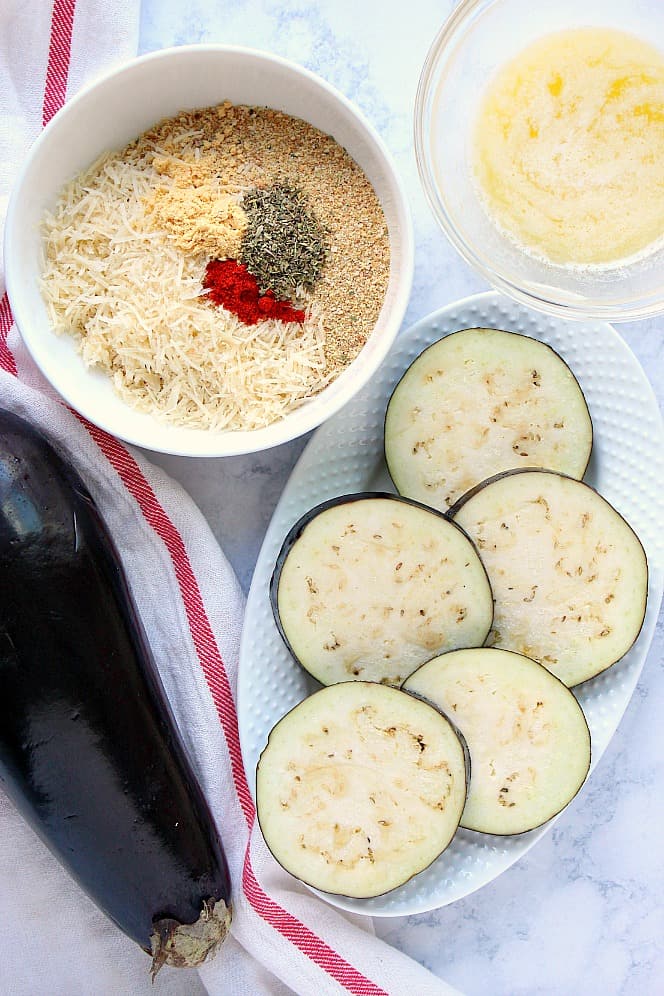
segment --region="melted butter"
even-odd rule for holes
[[[524,50],[501,70],[487,88],[474,130],[474,170],[488,213],[500,228],[527,250],[558,263],[584,265],[615,263],[648,251],[664,236],[664,58],[658,50],[630,34],[611,29],[581,28],[546,36]]]

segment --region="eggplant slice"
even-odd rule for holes
[[[392,495],[363,494],[331,500],[311,510],[292,528],[281,549],[271,586],[271,600],[278,627],[296,660],[323,685],[357,679],[398,685],[423,662],[444,651],[483,644],[490,630],[493,612],[492,596],[486,573],[474,547],[461,529],[433,510]]]
[[[510,469],[548,468],[581,480],[588,464],[592,445],[592,424],[584,396],[571,370],[554,350],[542,342],[517,333],[481,328],[458,331],[429,346],[410,366],[392,394],[385,419],[385,453],[388,470],[399,493],[444,511],[466,492],[488,477]]]
[[[462,499],[450,513],[475,542],[488,573],[495,598],[494,627],[487,644],[532,657],[571,687],[600,673],[623,656],[638,636],[645,614],[648,580],[647,560],[642,545],[630,526],[604,498],[586,484],[551,472],[523,471],[499,475],[483,484]]]
[[[466,751],[454,728],[436,708],[395,688],[356,680],[324,688],[300,703],[273,728],[257,767],[257,815],[266,844],[282,867],[309,885],[326,892],[360,898],[374,897],[397,887],[428,866],[451,843],[465,805],[467,781]]]
[[[521,833],[538,827],[562,810],[576,794],[586,778],[590,764],[590,734],[583,711],[569,689],[541,665],[526,657],[503,650],[481,648],[458,651],[443,655],[423,665],[403,685],[404,690],[421,695],[448,714],[458,726],[467,744],[472,764],[472,778],[461,823],[464,828],[500,835]]]

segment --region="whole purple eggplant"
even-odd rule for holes
[[[15,805],[88,894],[125,933],[153,956],[153,973],[165,962],[188,967],[200,963],[225,936],[230,920],[230,882],[224,853],[212,818],[178,732],[112,539],[82,479],[37,429],[11,413],[0,411],[0,781]]]

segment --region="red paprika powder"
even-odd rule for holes
[[[305,319],[305,311],[294,308],[289,302],[278,300],[270,289],[262,296],[256,279],[243,264],[231,259],[224,260],[211,260],[207,265],[203,284],[214,304],[221,306],[234,313],[244,324],[253,325],[260,321],[272,318],[285,322],[303,323]]]

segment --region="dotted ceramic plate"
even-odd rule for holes
[[[570,365],[583,389],[594,424],[594,449],[585,480],[600,491],[629,521],[645,546],[650,570],[648,605],[644,625],[636,644],[620,662],[576,691],[591,728],[594,766],[603,754],[630,700],[654,633],[664,582],[664,429],[654,394],[636,358],[612,327],[603,323],[568,322],[538,314],[493,292],[468,298],[430,315],[399,336],[392,351],[366,389],[315,434],[296,465],[268,528],[249,594],[241,647],[239,682],[240,737],[249,784],[254,788],[256,764],[273,724],[316,687],[286,651],[273,621],[268,594],[269,581],[281,543],[293,523],[312,506],[330,497],[367,490],[393,490],[383,459],[383,419],[391,392],[410,362],[429,344],[447,334],[466,327],[492,327],[522,332],[550,344]],[[552,826],[553,820],[541,828],[515,837],[494,837],[460,829],[450,847],[426,870],[388,894],[366,901],[326,895],[328,902],[345,909],[377,916],[405,915],[437,908],[459,899],[494,879],[530,848]]]

